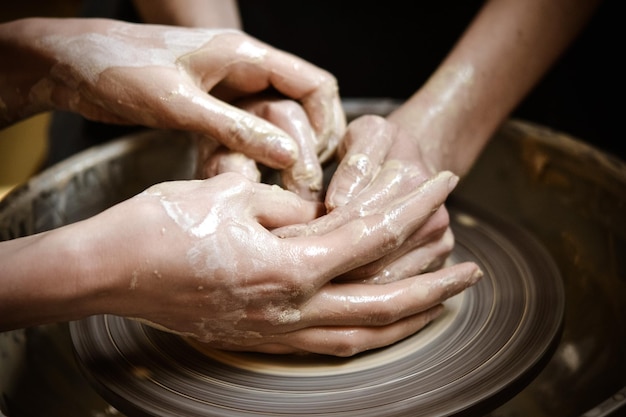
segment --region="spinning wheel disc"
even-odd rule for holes
[[[116,408],[129,416],[290,416],[322,415],[343,416],[434,416],[483,412],[500,405],[502,399],[518,391],[549,356],[558,339],[564,311],[564,293],[559,272],[546,251],[523,230],[488,214],[452,205],[449,209],[456,243],[450,262],[475,261],[486,273],[479,283],[446,302],[446,313],[421,331],[395,345],[346,359],[317,355],[287,356],[224,352],[206,349],[202,345],[133,321],[113,316],[95,316],[69,324],[79,364],[102,396]]]

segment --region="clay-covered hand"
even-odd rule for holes
[[[114,210],[127,217],[139,204],[147,214],[137,220],[136,230],[128,230],[126,240],[148,231],[153,236],[142,236],[141,241],[152,242],[137,253],[121,290],[115,297],[120,303],[117,313],[142,319],[167,329],[196,338],[218,348],[275,352],[309,351],[340,355],[350,355],[364,350],[386,345],[413,333],[437,316],[442,301],[472,284],[480,275],[475,264],[462,264],[441,273],[379,286],[351,283],[338,285],[331,282],[333,278],[370,262],[394,250],[440,206],[456,183],[456,177],[446,172],[422,183],[419,188],[397,196],[368,214],[318,236],[279,238],[269,230],[291,223],[309,221],[318,215],[319,206],[275,186],[248,181],[238,174],[223,174],[206,181],[161,183]]]
[[[297,142],[299,149],[299,158],[294,164],[278,172],[270,171],[266,172],[270,181],[279,182],[285,188],[308,200],[319,201],[323,196],[323,175],[322,164],[328,155],[319,155],[316,146],[315,132],[309,121],[305,109],[296,101],[287,99],[266,97],[260,97],[241,100],[237,106],[272,123],[286,132]],[[255,161],[238,152],[230,150],[205,137],[197,138],[198,157],[196,177],[202,179],[208,178],[226,172],[238,172],[254,181],[261,181],[261,173]]]
[[[331,74],[295,56],[278,50],[236,29],[207,29],[128,23],[104,19],[24,19],[0,25],[0,37],[6,41],[0,49],[16,59],[4,60],[0,66],[7,79],[7,85],[0,85],[0,123],[4,125],[38,112],[53,109],[70,110],[97,121],[201,132],[213,138],[231,150],[240,151],[254,160],[278,169],[290,166],[299,158],[297,143],[285,132],[268,122],[227,103],[268,91],[300,102],[315,133],[314,147],[321,160],[333,153],[345,127],[345,117],[340,102],[336,80]]]
[[[388,201],[369,213],[318,236],[278,237],[270,229],[316,218],[321,205],[304,199],[279,187],[250,181],[235,173],[223,174],[208,180],[164,182],[89,219],[37,235],[1,243],[0,259],[2,288],[0,292],[0,328],[76,319],[94,314],[114,314],[141,320],[158,328],[195,338],[215,348],[282,353],[303,351],[344,356],[391,344],[418,331],[441,312],[441,302],[476,282],[482,274],[474,263],[464,263],[445,270],[382,285],[351,283],[335,284],[333,278],[392,252],[430,217],[456,184],[457,178],[446,171],[422,183],[419,188]]]
[[[273,231],[282,236],[313,235],[323,234],[357,218],[369,215],[395,199],[418,190],[433,175],[433,171],[422,158],[421,152],[412,137],[394,124],[381,117],[369,115],[360,117],[349,124],[347,132],[338,149],[339,164],[331,179],[326,196],[327,214],[305,225],[291,225]],[[449,223],[449,216],[445,206],[441,205],[437,209],[427,213],[422,225],[396,250],[367,265],[351,271],[338,279],[377,283],[386,283],[440,268],[445,262],[453,248],[454,238]]]

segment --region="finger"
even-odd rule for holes
[[[345,206],[341,206],[308,224],[288,226],[274,231],[274,233],[282,237],[322,235],[338,228],[354,219],[365,216],[369,213],[375,212],[397,198],[408,195],[421,186],[425,179],[419,171],[414,166],[402,163],[396,160],[391,160],[384,163],[375,176],[371,184]]]
[[[483,274],[475,263],[467,262],[432,273],[385,285],[350,284],[328,284],[318,292],[298,314],[299,320],[291,323],[291,330],[284,325],[280,327],[281,333],[265,334],[228,341],[216,341],[213,345],[222,349],[276,353],[309,352],[342,356],[349,356],[367,350],[388,345],[413,334],[442,313],[442,302],[475,284]],[[292,307],[287,314],[293,316]]]
[[[274,124],[291,136],[299,146],[299,157],[294,164],[283,170],[281,174],[282,185],[286,188],[309,200],[318,200],[322,188],[323,172],[317,157],[315,134],[303,109],[299,104],[292,100],[276,99],[255,99],[244,101],[238,104],[241,108]]]
[[[197,179],[206,179],[212,176],[214,176],[208,167],[210,163],[211,156],[222,146],[216,141],[210,137],[197,133],[191,133],[190,136],[195,141],[196,159],[196,164],[194,178]]]
[[[335,282],[353,281],[371,284],[383,284],[396,281],[441,268],[452,251],[454,240],[450,229],[443,238],[426,245],[423,245],[390,261],[384,258],[362,268],[359,268],[335,279]]]
[[[329,86],[330,94],[324,90],[316,92],[302,99],[301,102],[310,120],[318,139],[317,144],[318,160],[323,163],[330,159],[335,153],[340,142],[345,132],[346,126],[346,120],[343,108],[338,93],[336,82]],[[319,111],[322,115],[320,118],[324,120],[321,127],[319,122],[316,121],[316,113],[318,108],[327,106],[325,96],[328,94],[331,98],[330,108]]]
[[[325,161],[334,153],[336,146],[345,132],[346,122],[345,114],[342,107],[337,82],[334,76],[326,71],[292,55],[289,60],[284,58],[289,55],[281,53],[268,56],[268,64],[272,66],[271,84],[280,92],[288,97],[298,100],[302,105],[316,134],[317,142],[317,148],[321,161]]]
[[[236,172],[241,174],[248,179],[255,182],[260,182],[261,178],[261,174],[254,160],[238,152],[231,151],[212,138],[201,134],[192,134],[196,144],[197,157],[195,179],[205,179],[213,177],[226,172]]]
[[[431,308],[475,284],[484,274],[474,262],[463,262],[429,273],[418,275],[402,280],[380,285],[359,284],[355,283],[331,284],[322,287],[301,312],[299,325],[304,327],[315,326],[384,326]]]
[[[335,151],[331,144],[336,146],[345,131],[346,120],[341,102],[336,78],[330,73],[292,54],[277,49],[256,39],[250,38],[241,39],[241,34],[232,34],[233,40],[240,43],[235,49],[238,55],[228,66],[228,74],[217,87],[227,86],[231,90],[239,90],[248,94],[258,93],[270,87],[287,97],[301,103],[316,134],[317,149],[323,162]],[[202,68],[211,67],[212,63],[205,60],[198,53],[193,59],[200,62]]]
[[[445,309],[441,304],[425,311],[384,326],[359,326],[349,327],[343,326],[313,327],[271,337],[271,342],[249,345],[244,348],[231,346],[230,349],[252,351],[272,354],[311,353],[344,357],[349,357],[366,351],[388,346],[416,333],[442,314]]]
[[[291,238],[286,242],[292,245],[290,256],[295,256],[293,245],[299,244],[300,261],[304,267],[316,272],[312,280],[331,279],[355,268],[373,261],[395,250],[412,234],[430,218],[432,214],[443,204],[447,196],[457,184],[458,177],[445,170],[423,184],[412,193],[398,198],[389,204],[363,217],[354,219],[338,228],[320,236]],[[327,256],[330,252],[334,256]]]
[[[179,87],[186,90],[169,100],[168,105],[164,107],[164,111],[169,113],[168,122],[162,121],[159,125],[169,128],[198,131],[213,138],[224,146],[231,150],[240,152],[254,160],[275,169],[283,169],[293,164],[299,158],[299,150],[298,145],[286,132],[274,125],[250,113],[210,96],[195,86]]]
[[[260,184],[256,187],[253,199],[251,200],[250,209],[251,215],[255,217],[263,226],[270,228],[274,228],[296,223],[306,223],[318,217],[323,209],[323,207],[320,203],[303,199],[294,193],[283,189],[276,185]]]
[[[339,149],[339,156],[341,160],[329,184],[326,199],[326,206],[329,211],[344,205],[365,188],[372,180],[387,154],[392,144],[392,140],[395,129],[381,117],[375,116],[364,116],[350,123]]]
[[[335,154],[339,144],[340,144],[346,128],[346,119],[343,107],[342,107],[341,102],[338,96],[333,98],[332,109],[333,116],[331,122],[335,125],[330,127],[330,131],[327,135],[328,139],[325,148],[318,149],[318,160],[322,163],[324,163],[331,159]]]
[[[396,250],[370,263],[349,272],[335,279],[340,281],[347,280],[363,280],[374,281],[385,278],[383,282],[392,279],[400,279],[426,270],[421,268],[431,264],[434,266],[438,261],[443,261],[452,250],[454,243],[454,237],[449,226],[449,216],[445,206],[441,206],[431,217]],[[395,261],[406,257],[413,260],[414,264],[406,266],[413,272],[399,277],[397,274],[401,274],[405,271],[401,266],[405,262],[411,262],[407,259],[398,265],[394,265]]]
[[[202,168],[203,178],[209,178],[227,172],[236,172],[241,174],[248,179],[255,182],[260,182],[261,178],[261,174],[256,165],[255,161],[240,152],[231,151],[224,147],[220,147],[208,157]]]
[[[321,195],[323,179],[323,171],[315,149],[315,135],[303,110],[299,106],[284,114],[281,121],[275,123],[293,137],[300,147],[300,158],[291,166],[282,171],[281,179],[285,188],[295,192],[306,199],[318,201]]]
[[[343,357],[349,357],[366,351],[388,346],[416,333],[442,314],[444,310],[443,306],[439,305],[428,310],[400,320],[385,326],[336,328],[332,327],[313,328],[304,330],[291,342],[293,346],[305,351],[321,354]]]

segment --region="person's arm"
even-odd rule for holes
[[[339,98],[336,80],[331,74],[297,57],[274,48],[237,30],[227,29],[206,29],[127,23],[104,19],[51,19],[33,18],[0,24],[0,54],[8,58],[0,61],[0,128],[41,111],[56,109],[74,111],[96,121],[200,132],[211,137],[233,150],[242,152],[255,160],[272,167],[281,169],[291,165],[298,157],[298,146],[291,137],[274,125],[229,104],[243,98],[257,95],[269,90],[295,100],[302,105],[316,134],[316,145],[321,149],[335,145],[345,126],[345,119]]]
[[[187,0],[183,1],[177,0],[132,0],[140,16],[145,23],[191,27],[218,28],[231,28],[242,29],[241,19],[239,13],[238,5],[236,0]]]
[[[367,207],[384,204],[395,195],[411,192],[436,171],[451,170],[460,176],[465,175],[497,128],[543,75],[574,38],[592,14],[599,0],[490,0],[484,6],[457,44],[431,77],[410,99],[386,118],[368,115],[351,122],[338,149],[340,163],[329,185],[325,203],[330,213],[305,226],[288,226],[281,232],[287,235],[323,233],[336,227]],[[365,279],[376,282],[400,279],[441,266],[451,251],[454,243],[446,209],[444,205],[403,245],[400,258],[382,259],[347,276],[354,279]]]
[[[416,332],[441,313],[441,302],[475,283],[482,274],[475,263],[465,263],[437,272],[383,285],[351,283],[335,284],[332,279],[395,250],[449,194],[459,179],[447,171],[430,179],[411,194],[399,196],[388,204],[319,236],[280,238],[270,230],[288,224],[310,221],[318,215],[319,204],[303,200],[295,194],[270,185],[252,182],[233,172],[202,181],[179,181],[162,183],[91,218],[33,236],[0,242],[0,331],[51,322],[73,320],[95,314],[112,314],[138,319],[158,328],[196,338],[216,348],[282,353],[303,351],[345,356],[390,344]]]
[[[494,132],[542,77],[575,38],[592,15],[600,0],[490,0],[485,5],[448,56],[422,88],[387,118],[416,138],[424,158],[436,170],[449,169],[461,176],[466,174]],[[398,149],[396,154],[401,156],[404,150]]]

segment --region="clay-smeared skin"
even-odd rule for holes
[[[320,216],[320,204],[302,199],[294,193],[270,185],[253,182],[236,173],[221,174],[211,179],[162,183],[87,220],[34,236],[2,242],[3,284],[9,291],[1,293],[0,313],[2,329],[54,320],[71,320],[90,315],[106,313],[135,318],[165,330],[196,338],[216,348],[281,353],[303,351],[345,356],[395,342],[419,330],[439,313],[441,301],[473,284],[482,275],[474,263],[465,263],[431,273],[379,285],[352,282],[337,284],[332,279],[398,249],[443,202],[458,180],[446,171],[423,183],[415,192],[401,195],[385,204],[318,236],[277,237],[270,229],[291,224],[308,222]],[[64,257],[41,257],[42,263],[18,262],[51,245],[65,253]],[[67,279],[51,281],[48,277],[60,273]],[[19,303],[28,298],[28,307]]]
[[[34,44],[32,59],[44,62],[32,74],[4,63],[10,81],[13,70],[16,82],[11,85],[0,85],[0,127],[41,111],[59,109],[75,111],[91,119],[106,122],[188,130],[208,135],[229,149],[243,153],[252,159],[274,168],[285,169],[300,160],[300,153],[317,155],[322,162],[333,153],[345,128],[345,118],[340,103],[336,81],[332,75],[296,57],[278,50],[234,29],[204,29],[151,25],[138,25],[101,19],[89,20],[26,19],[3,25],[0,29],[10,37],[26,38]],[[307,143],[297,142],[281,129],[231,104],[238,100],[258,94],[271,88],[300,104],[314,133]],[[314,184],[305,184],[300,187],[318,187],[313,177]],[[309,181],[308,177],[296,176],[296,180]]]
[[[350,124],[339,150],[342,161],[329,187],[326,204],[331,213],[301,230],[288,229],[279,232],[316,234],[333,228],[359,213],[363,206],[370,207],[372,202],[383,201],[395,192],[407,192],[435,172],[449,170],[460,176],[465,175],[497,128],[540,78],[588,20],[599,0],[578,1],[572,0],[529,0],[521,2],[514,0],[496,0],[487,2],[446,58],[421,88],[383,121],[370,117],[358,119]],[[439,267],[452,248],[453,240],[447,212],[443,206],[401,249],[365,267],[340,278],[371,282],[386,282],[401,278],[408,273]],[[406,167],[411,167],[411,175],[398,170],[390,169],[398,160]],[[380,181],[380,170],[387,170],[387,181]]]
[[[419,145],[423,158],[435,171],[450,170],[463,178],[496,130],[565,50],[591,17],[600,0],[492,0],[486,2],[454,47],[423,86],[398,108],[388,116],[388,120],[411,134]]]
[[[158,234],[159,240],[174,239],[179,243],[162,256],[181,258],[177,265],[164,265],[157,256],[143,274],[133,275],[134,289],[128,292],[128,282],[120,298],[133,297],[143,291],[153,293],[158,283],[177,282],[176,287],[158,305],[168,304],[179,316],[155,314],[146,303],[132,315],[160,327],[196,338],[218,348],[254,350],[277,352],[308,350],[313,338],[328,333],[333,338],[350,335],[353,341],[338,344],[315,341],[319,353],[351,354],[407,336],[426,324],[437,310],[429,311],[448,297],[471,285],[480,275],[473,264],[458,265],[444,272],[381,286],[361,284],[332,284],[332,278],[392,251],[439,205],[457,181],[448,173],[443,173],[413,193],[390,200],[386,205],[352,220],[335,230],[312,237],[279,238],[267,229],[285,224],[310,221],[317,216],[319,207],[275,186],[250,182],[237,174],[223,174],[205,182],[167,183],[154,186],[128,203],[160,207],[151,220],[155,227],[160,224],[166,231]],[[157,240],[151,246],[159,252],[163,249]],[[158,270],[162,278],[155,280],[153,270]],[[370,339],[372,331],[377,333],[376,340]]]
[[[324,154],[327,147],[320,143],[316,143],[315,134],[304,110],[299,104],[290,100],[277,99],[273,100],[249,100],[239,104],[242,108],[276,125],[288,133],[298,143],[300,151],[298,161],[288,168],[281,172],[281,180],[283,187],[296,193],[306,199],[318,201],[321,196],[323,177],[323,173],[319,162],[325,162],[324,157],[318,159],[318,154]],[[316,144],[316,148],[311,148],[308,144]]]
[[[238,102],[237,106],[272,123],[286,132],[297,142],[299,151],[299,158],[294,164],[281,171],[282,186],[306,199],[319,202],[322,196],[323,173],[320,163],[325,162],[318,154],[325,154],[327,147],[316,139],[316,135],[302,106],[293,100],[263,98],[261,99],[249,99]],[[260,173],[254,161],[243,158],[240,153],[228,150],[224,147],[216,148],[215,144],[207,138],[198,139],[199,155],[197,177],[202,179],[226,172],[238,172],[250,179],[259,181]]]
[[[257,182],[261,182],[261,174],[257,166],[255,161],[239,152],[232,151],[223,146],[216,147],[210,144],[211,139],[205,137],[197,139],[198,147],[198,158],[196,178],[203,179],[213,177],[222,173],[232,172],[236,172],[253,181]]]
[[[280,236],[308,236],[324,234],[356,218],[366,216],[384,207],[394,200],[417,190],[434,174],[421,158],[420,151],[412,137],[380,116],[364,116],[352,122],[339,148],[340,163],[331,180],[326,198],[326,206],[330,213],[304,225],[290,225],[273,231]],[[449,217],[445,206],[440,206],[434,212],[424,213],[423,226],[402,243],[400,247],[368,264],[337,277],[336,281],[356,281],[372,283],[385,283],[431,271],[442,266],[452,250],[455,240],[449,225]]]

